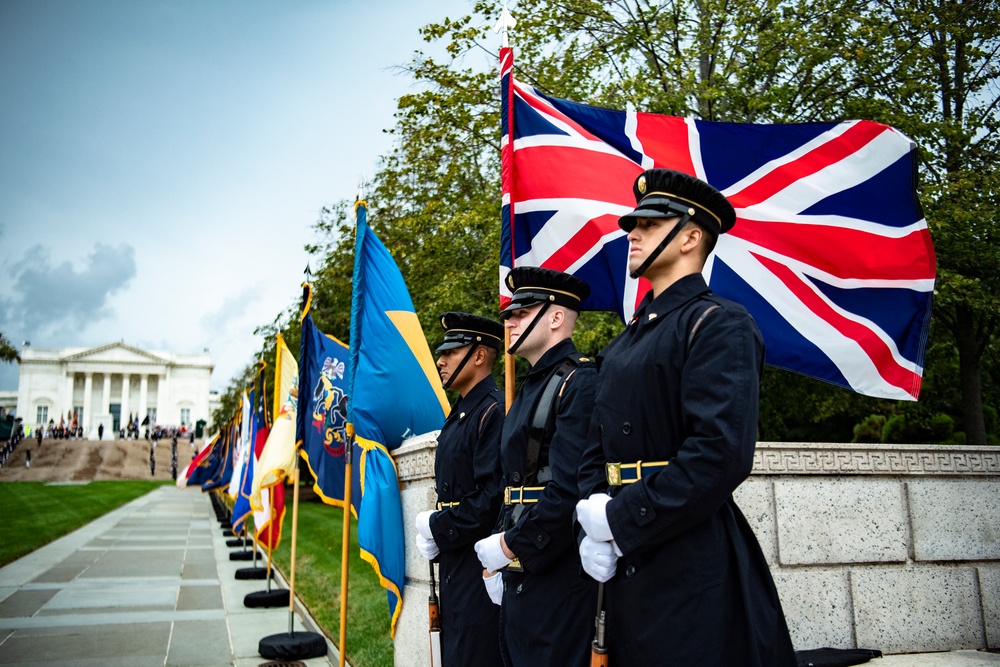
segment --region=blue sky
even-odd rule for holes
[[[379,156],[389,152],[396,99],[415,84],[392,68],[409,61],[414,50],[440,55],[443,47],[424,43],[417,32],[424,24],[469,13],[471,0],[402,1],[118,0],[0,0],[0,329],[18,346],[26,339],[35,347],[96,346],[120,340],[142,348],[197,353],[208,347],[216,365],[211,386],[221,390],[261,346],[253,327],[268,323],[297,296],[314,223],[322,206],[355,195],[362,174],[373,175]],[[17,388],[16,365],[0,365],[0,390]]]

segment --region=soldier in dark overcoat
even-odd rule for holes
[[[498,322],[472,314],[449,312],[440,317],[445,330],[444,341],[435,351],[439,356],[437,365],[444,387],[460,393],[439,435],[435,459],[435,482],[438,500],[436,509],[417,514],[417,548],[423,556],[439,562],[442,662],[450,667],[499,667],[498,608],[491,600],[482,582],[482,569],[473,547],[475,542],[491,533],[499,511],[500,439],[505,410],[503,396],[491,374],[503,341],[503,326]]]
[[[756,324],[743,306],[713,295],[700,272],[719,235],[733,227],[736,213],[724,196],[705,182],[673,170],[653,169],[641,174],[633,186],[638,208],[619,221],[630,242],[629,270],[650,280],[651,290],[624,331],[598,356],[599,378],[590,442],[606,458],[605,493],[595,493],[577,505],[578,520],[586,534],[579,547],[583,569],[606,584],[607,639],[610,664],[636,666],[670,664],[677,667],[793,667],[796,662],[786,623],[768,565],[749,524],[733,500],[732,494],[751,471],[756,440],[760,377],[765,351]]]
[[[502,443],[504,502],[498,532],[475,545],[486,572],[502,572],[502,591],[497,591],[497,576],[486,579],[494,595],[501,594],[501,650],[507,667],[534,667],[539,665],[582,666],[589,664],[589,647],[596,605],[596,583],[581,573],[573,527],[573,510],[581,495],[578,480],[593,403],[596,367],[579,353],[571,338],[582,302],[590,292],[586,283],[574,276],[536,267],[517,267],[508,274],[507,283],[513,298],[501,315],[510,334],[510,352],[527,360],[532,367],[523,378],[504,425]]]

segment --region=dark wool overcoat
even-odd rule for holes
[[[580,495],[578,474],[586,448],[586,435],[592,413],[597,370],[592,361],[583,358],[569,338],[548,350],[525,376],[504,423],[502,448],[503,476],[501,487],[528,485],[526,462],[529,426],[547,382],[569,359],[575,366],[565,374],[537,465],[550,470],[551,478],[537,503],[526,505],[520,517],[514,521],[514,507],[504,507],[501,519],[506,528],[505,541],[524,569],[522,573],[504,569],[504,594],[501,615],[501,643],[507,667],[537,667],[543,665],[572,667],[588,665],[596,608],[596,582],[582,573],[573,526],[573,514]]]
[[[608,462],[669,461],[666,467],[631,484],[611,487],[607,512],[614,539],[622,553],[614,578],[606,584],[607,639],[611,665],[693,667],[795,667],[791,641],[770,571],[752,530],[731,496],[751,471],[756,440],[760,377],[765,352],[757,325],[741,305],[712,295],[700,273],[681,278],[654,300],[647,296],[629,326],[600,355],[596,406],[589,439]]]
[[[502,663],[499,650],[499,607],[490,600],[483,583],[482,568],[473,547],[476,541],[489,535],[493,530],[500,505],[498,489],[501,475],[500,442],[505,410],[503,396],[492,377],[486,377],[456,402],[439,436],[435,460],[435,480],[439,503],[458,503],[433,514],[430,523],[431,531],[440,550],[439,569],[443,664],[453,667],[499,667]]]

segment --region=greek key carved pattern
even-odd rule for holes
[[[437,443],[436,438],[437,432],[406,440],[395,452],[393,457],[396,465],[399,482],[405,482],[433,478],[435,457]]]
[[[819,475],[842,474],[865,475],[1000,475],[1000,447],[959,447],[943,445],[875,445],[799,443],[758,443],[754,458],[753,473],[767,475]]]

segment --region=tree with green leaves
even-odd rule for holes
[[[550,94],[584,103],[732,122],[809,122],[865,118],[893,125],[911,136],[920,147],[923,202],[938,254],[939,272],[932,340],[926,360],[924,396],[919,404],[897,404],[854,394],[781,371],[767,372],[762,410],[762,438],[852,437],[853,427],[872,414],[905,414],[928,422],[939,412],[962,414],[969,443],[987,441],[983,403],[997,402],[997,323],[1000,265],[997,243],[997,31],[1000,24],[996,0],[892,0],[886,3],[857,0],[521,0],[516,7],[516,76]],[[435,22],[421,29],[425,40],[445,43],[447,57],[439,62],[420,53],[400,69],[415,81],[417,90],[400,98],[394,128],[395,146],[367,187],[370,223],[400,265],[429,340],[439,337],[438,313],[454,309],[489,315],[496,314],[500,200],[499,91],[494,35],[489,32],[497,13],[496,3],[478,0],[469,16]],[[316,226],[321,241],[309,248],[319,260],[312,313],[320,328],[346,340],[349,322],[353,242],[353,201],[345,200],[326,208]],[[600,349],[622,326],[612,314],[587,313],[578,328],[580,349],[589,354]],[[291,308],[271,326],[297,341],[298,311]],[[963,409],[952,404],[960,381]]]
[[[20,362],[20,356],[17,350],[6,336],[6,335],[0,332],[0,362],[7,363]]]

